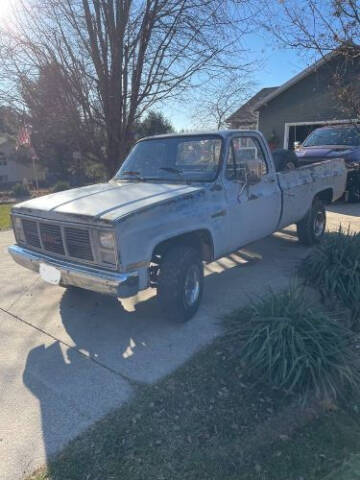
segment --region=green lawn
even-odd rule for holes
[[[309,480],[353,480],[360,479],[360,471],[359,462],[356,456],[360,451],[360,415],[348,408],[325,413],[321,416],[298,431],[285,442],[280,440],[271,445],[268,451],[263,454],[263,459],[259,461],[262,465],[263,477],[258,477],[251,475],[243,478],[253,479],[270,480],[304,479]],[[352,476],[348,476],[348,470],[352,470]]]
[[[0,230],[5,230],[11,228],[10,212],[12,205],[13,204],[0,204]]]
[[[360,452],[360,424],[356,406],[352,403],[350,409],[328,412],[319,417],[313,416],[313,420],[291,433],[287,432],[288,422],[280,414],[293,400],[269,388],[253,384],[244,374],[233,354],[234,346],[218,341],[207,347],[176,372],[154,386],[136,386],[136,395],[128,404],[107,416],[75,440],[56,458],[49,464],[48,469],[35,473],[32,479],[41,480],[82,480],[109,479],[114,480],[131,479],[196,480],[200,479],[219,480],[318,480],[338,467],[354,453]],[[295,406],[293,416],[301,422],[301,406]]]

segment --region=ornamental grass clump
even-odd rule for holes
[[[331,318],[317,307],[311,307],[302,287],[294,285],[287,290],[279,294],[271,292],[267,296],[228,318],[226,338],[236,345],[236,353],[250,376],[292,394],[300,394],[304,401],[313,393],[319,398],[333,399],[351,391],[358,390],[360,379],[357,358],[352,347],[352,335],[342,324]]]
[[[323,240],[309,255],[303,262],[300,267],[299,272],[304,278],[307,283],[316,286],[324,299],[331,302],[335,300],[350,310],[353,327],[359,329],[360,322],[360,233],[344,232],[341,227],[337,232],[327,234]]]

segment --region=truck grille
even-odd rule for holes
[[[40,233],[43,246],[45,250],[62,255],[66,254],[65,253],[62,239],[61,230],[59,225],[40,223]]]
[[[22,221],[24,234],[27,243],[32,246],[36,248],[40,248],[41,246],[38,233],[37,223],[33,221],[25,220]]]
[[[94,260],[91,245],[89,231],[86,229],[71,227],[64,227],[63,232],[60,225],[45,222],[22,219],[23,230],[26,242],[31,247],[64,256],[68,255],[70,257],[93,262]]]
[[[92,261],[93,257],[91,249],[90,242],[89,232],[86,230],[75,228],[66,227],[65,230],[66,243],[68,251],[70,256],[75,257],[86,260]]]

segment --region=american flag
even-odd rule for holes
[[[20,146],[30,147],[31,145],[31,127],[27,125],[25,125],[20,128],[18,133],[16,149],[19,149]]]

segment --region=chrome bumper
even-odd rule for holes
[[[52,258],[37,252],[31,251],[17,245],[13,245],[8,248],[9,253],[17,263],[33,271],[38,272],[40,263],[44,263],[52,266],[61,271],[61,285],[66,286],[70,285],[90,290],[97,292],[125,298],[135,295],[139,289],[139,280],[137,272],[128,273],[111,272],[90,266],[81,265],[67,261]]]

